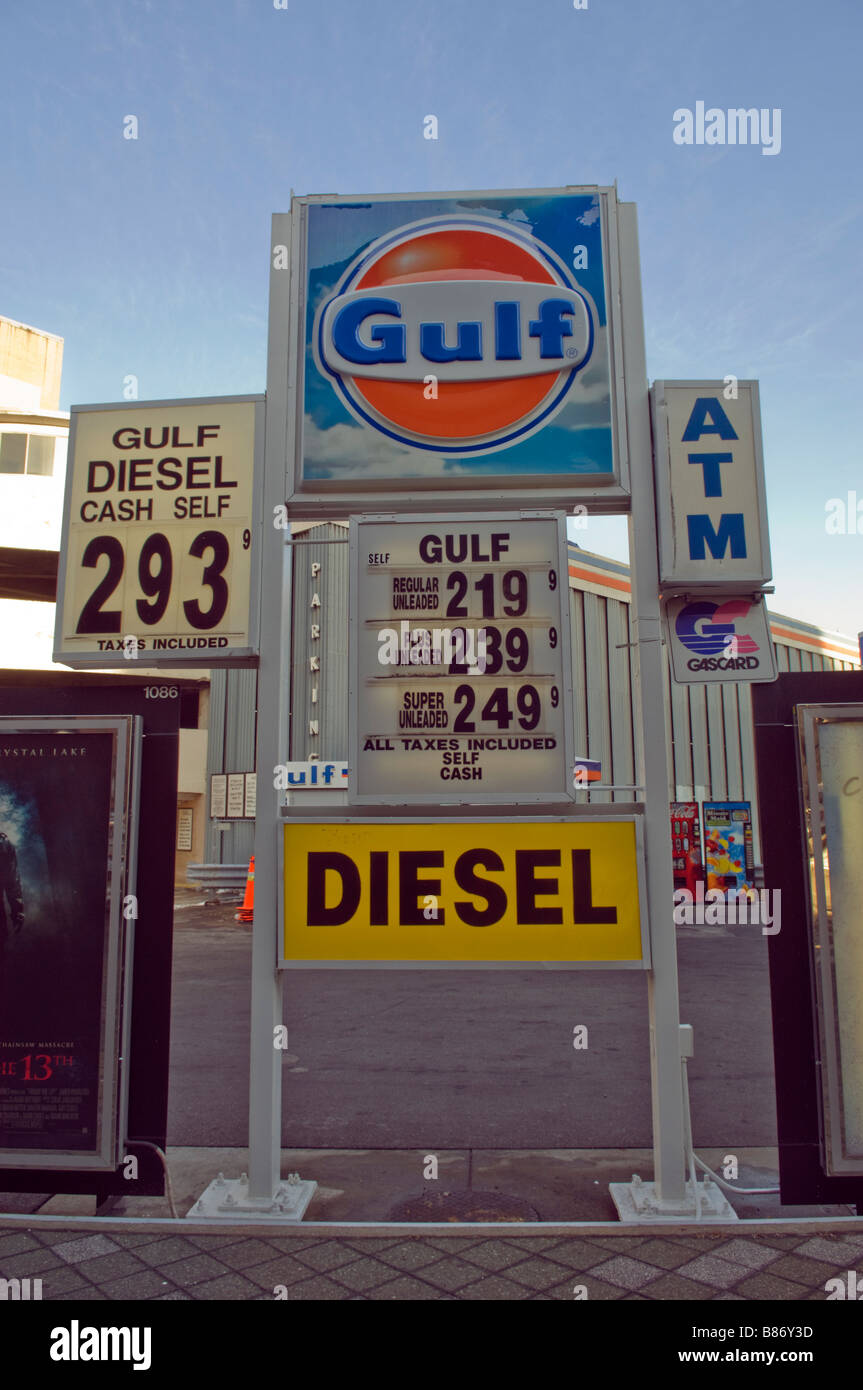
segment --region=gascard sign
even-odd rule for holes
[[[178,664],[215,667],[253,658],[257,647],[258,542],[259,521],[255,491],[255,452],[263,437],[262,397],[72,408],[54,659],[72,667],[116,666],[131,658],[149,666]]]
[[[569,627],[569,604],[563,517],[548,514],[526,517],[511,515],[466,515],[442,522],[435,518],[352,519],[351,656],[350,800],[355,803],[471,803],[572,801]]]
[[[667,645],[671,660],[672,675],[675,682],[708,684],[771,681],[777,677],[776,659],[764,598],[751,595],[737,596],[697,594],[669,600],[663,607]]]

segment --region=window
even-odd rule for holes
[[[2,432],[0,436],[0,474],[25,474],[47,476],[53,476],[55,436],[49,436]]]
[[[23,434],[5,434],[0,434],[0,472],[7,473],[18,473],[23,474],[25,470],[26,449],[28,436]]]
[[[26,473],[36,475],[49,476],[53,475],[55,436],[35,435],[30,435],[27,456]]]

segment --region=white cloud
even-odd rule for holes
[[[391,442],[378,432],[374,433],[357,425],[337,424],[325,429],[320,429],[308,415],[304,423],[304,448],[306,458],[314,463],[328,465],[338,469],[339,473],[367,473],[372,463],[394,472],[402,470],[412,457],[412,452]]]
[[[340,424],[321,430],[308,415],[305,419],[305,458],[325,471],[323,476],[331,478],[381,478],[389,475],[396,478],[438,477],[445,480],[460,476],[473,478],[477,476],[473,459],[460,460],[448,458],[444,447],[439,454],[422,450],[413,450],[389,440],[382,434],[357,426]]]
[[[560,415],[555,421],[560,427],[573,430],[593,427],[597,424],[605,423],[610,395],[608,364],[608,336],[606,326],[597,329],[593,352],[590,361],[585,369],[578,373],[577,381]],[[587,419],[583,419],[583,411],[590,412]]]
[[[467,471],[461,463],[443,463],[444,456],[412,449],[389,440],[383,434],[358,426],[339,424],[321,430],[308,415],[304,421],[305,456],[308,461],[327,470],[325,476],[334,477],[412,477],[449,475]]]
[[[329,284],[321,286],[317,292],[313,304],[313,308],[316,313],[321,304],[333,297],[341,280]]]

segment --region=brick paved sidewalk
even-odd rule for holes
[[[244,1228],[199,1231],[182,1222],[171,1230],[139,1228],[136,1223],[106,1220],[99,1230],[26,1225],[0,1226],[0,1279],[20,1279],[41,1280],[42,1300],[306,1300],[572,1300],[581,1284],[589,1300],[826,1300],[825,1282],[836,1275],[843,1279],[863,1260],[863,1223],[812,1223],[779,1233],[726,1228],[696,1233],[680,1226],[671,1233],[608,1234],[606,1228],[546,1235],[484,1229],[450,1234],[437,1226],[425,1233],[409,1230],[329,1235],[298,1228],[294,1234]]]

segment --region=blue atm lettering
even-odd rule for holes
[[[681,442],[694,442],[706,434],[714,433],[724,440],[737,440],[738,436],[717,398],[713,397],[698,397],[695,402]],[[711,423],[708,428],[706,421],[709,416]]]
[[[708,549],[713,559],[722,559],[728,550],[732,559],[745,559],[747,555],[744,513],[722,513],[717,527],[707,513],[687,515],[689,554],[690,560],[706,560]],[[737,440],[738,436],[717,397],[697,397],[682,437],[682,442],[698,442],[703,435],[716,435],[722,440]],[[722,471],[720,466],[733,463],[733,453],[727,452],[700,452],[688,454],[688,464],[702,468],[702,479],[705,498],[722,497]]]
[[[744,520],[743,514],[723,514],[720,520],[718,530],[714,528],[710,518],[707,514],[689,514],[687,520],[690,559],[706,559],[706,548],[710,550],[711,557],[721,559],[729,545],[732,558],[746,558],[746,550]]]

